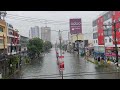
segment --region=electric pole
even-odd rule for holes
[[[114,39],[115,45],[116,57],[117,67],[118,65],[118,50],[116,37],[116,23],[114,21],[113,25],[114,29],[114,37],[115,35]]]
[[[109,26],[113,26],[114,30],[113,29],[114,33],[114,40],[115,48],[116,56],[117,68],[118,66],[118,49],[117,44],[116,31],[117,31],[116,24],[119,23],[120,23],[120,19],[119,21],[115,21],[110,25],[104,25],[105,27]]]
[[[62,49],[61,51],[62,47],[61,42],[62,36],[61,35],[61,31],[59,29],[59,35],[60,47],[60,56],[62,56]],[[62,73],[62,80],[63,78],[63,69],[61,73]]]
[[[77,45],[78,55],[79,57],[79,45],[78,38],[78,34],[76,35],[77,37]]]
[[[60,46],[60,54],[62,57],[62,51],[61,48],[62,50],[61,39],[61,31],[59,29],[59,34]]]

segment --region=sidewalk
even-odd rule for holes
[[[94,60],[94,58],[93,57],[88,57],[88,60],[86,60],[92,63],[97,65],[102,65],[100,63],[96,63],[97,62],[97,60]],[[114,62],[111,62],[111,61],[107,62],[107,65],[113,66],[112,67],[116,67],[116,64]],[[74,52],[74,54],[78,55],[77,52]],[[120,64],[118,65],[120,70]],[[85,59],[85,56],[81,58],[84,58]],[[79,55],[81,57],[80,55]],[[96,62],[95,61],[96,61]]]
[[[97,65],[99,65],[101,64],[94,62],[98,60],[94,60],[94,58],[90,57],[89,57],[87,61],[89,61]],[[108,63],[107,61],[107,65],[109,65],[113,67],[116,67],[116,64],[113,62],[109,61]],[[120,63],[119,65],[119,70],[120,68]]]

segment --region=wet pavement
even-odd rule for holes
[[[115,79],[120,78],[120,73],[116,73],[116,72],[112,70],[115,68],[105,68],[99,67],[92,63],[85,60],[84,59],[84,58],[79,57],[75,54],[66,52],[64,54],[64,60],[65,68],[63,72],[63,79]],[[61,79],[61,75],[59,71],[59,69],[57,63],[55,48],[52,48],[50,52],[45,54],[45,56],[40,58],[41,59],[35,60],[29,65],[28,65],[24,68],[22,69],[21,73],[20,78],[25,79]]]

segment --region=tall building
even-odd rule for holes
[[[21,52],[27,51],[27,44],[29,40],[29,38],[24,36],[20,35],[20,40],[21,48]]]
[[[51,43],[51,28],[49,27],[41,27],[41,39],[45,41],[50,41]]]
[[[33,27],[31,27],[29,31],[29,36],[30,40],[31,38],[35,38],[36,37],[41,38],[41,31],[39,27],[37,26]]]
[[[12,25],[8,23],[7,24],[7,53],[8,55],[12,54],[16,54],[20,52],[21,50],[20,39],[20,35],[18,30],[14,29]]]
[[[4,52],[5,51],[6,53],[7,45],[7,29],[6,22],[5,21],[0,19],[0,54]]]
[[[108,11],[106,12],[105,12],[98,17],[93,21],[93,34],[94,52],[96,56],[101,55],[105,56],[103,55],[105,55],[111,59],[114,57],[116,57],[115,53],[113,53],[113,51],[115,47],[115,43],[113,42],[115,37],[114,36],[114,28],[111,24],[111,26],[108,27],[110,28],[105,28],[102,26],[106,24],[109,25],[115,20],[118,21],[120,18],[120,11]],[[118,48],[120,47],[120,24],[119,22],[116,26],[117,30],[118,29],[116,33],[117,37],[116,36],[117,40]],[[119,50],[118,52],[120,56],[120,49],[118,49]]]

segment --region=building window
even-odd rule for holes
[[[0,44],[3,44],[3,39],[0,39]]]
[[[97,44],[97,39],[96,42]]]
[[[109,20],[108,25],[111,25],[110,21]]]
[[[107,43],[107,39],[105,39],[105,43]]]
[[[0,32],[3,32],[3,28],[1,26],[0,28]]]
[[[94,42],[95,44],[95,39]]]
[[[113,39],[109,38],[109,42],[113,41],[111,40]]]

